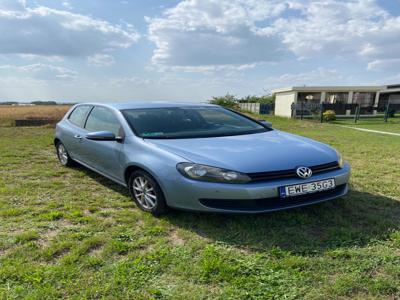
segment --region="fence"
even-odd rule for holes
[[[296,103],[292,103],[291,108],[292,112],[291,113],[292,117],[298,116],[302,119],[305,117],[312,117],[321,121],[321,124],[324,120],[323,113],[329,110],[334,111],[336,115],[341,115],[350,116],[354,117],[354,121],[357,122],[361,115],[365,117],[375,117],[377,113],[383,114],[384,119],[385,123],[389,117],[394,117],[395,113],[400,111],[400,104],[395,104],[388,102],[383,105],[371,106],[362,106],[359,104],[350,104],[338,103],[334,104],[326,103],[313,103],[300,102]]]
[[[274,111],[274,105],[272,104],[251,103],[250,103],[239,103],[239,105],[240,109],[249,111],[254,113],[261,114],[269,114]]]

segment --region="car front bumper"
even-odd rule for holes
[[[350,175],[350,165],[346,162],[342,168],[326,172],[316,174],[306,180],[305,179],[291,178],[261,182],[242,184],[231,184],[215,183],[196,181],[188,179],[182,176],[173,176],[169,179],[164,181],[162,185],[169,206],[179,209],[208,212],[231,213],[260,213],[303,206],[321,202],[344,196],[348,190],[348,183]],[[331,190],[286,198],[279,198],[279,187],[296,184],[301,184],[330,178],[335,179],[336,188]]]

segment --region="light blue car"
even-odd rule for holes
[[[102,104],[96,103],[79,104],[73,107],[57,125],[54,141],[60,163],[67,167],[77,162],[128,188],[133,199],[142,210],[161,215],[171,208],[196,211],[228,213],[260,213],[308,205],[340,197],[347,193],[350,173],[350,167],[336,150],[327,145],[310,139],[273,129],[269,123],[252,119],[240,113],[209,104],[167,103],[147,103]]]

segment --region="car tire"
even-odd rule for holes
[[[152,213],[155,216],[160,216],[164,214],[168,211],[168,207],[166,203],[164,195],[159,185],[156,181],[151,175],[146,172],[141,170],[137,170],[132,173],[129,178],[129,191],[132,198],[136,204],[141,210]]]
[[[64,145],[60,141],[56,143],[56,150],[58,159],[61,165],[68,167],[70,167],[74,165],[75,163],[70,156]]]

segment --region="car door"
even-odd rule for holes
[[[67,119],[66,126],[63,126],[63,134],[62,141],[68,152],[73,159],[80,161],[84,161],[84,148],[82,142],[86,132],[84,125],[88,114],[93,107],[94,106],[88,105],[79,105],[71,112]]]
[[[90,166],[105,174],[123,182],[123,173],[122,166],[120,162],[121,150],[123,146],[123,141],[101,141],[85,139],[84,141],[85,153],[85,161]],[[95,106],[90,112],[85,125],[86,132],[109,131],[120,137],[124,135],[120,122],[112,110],[101,106]]]

